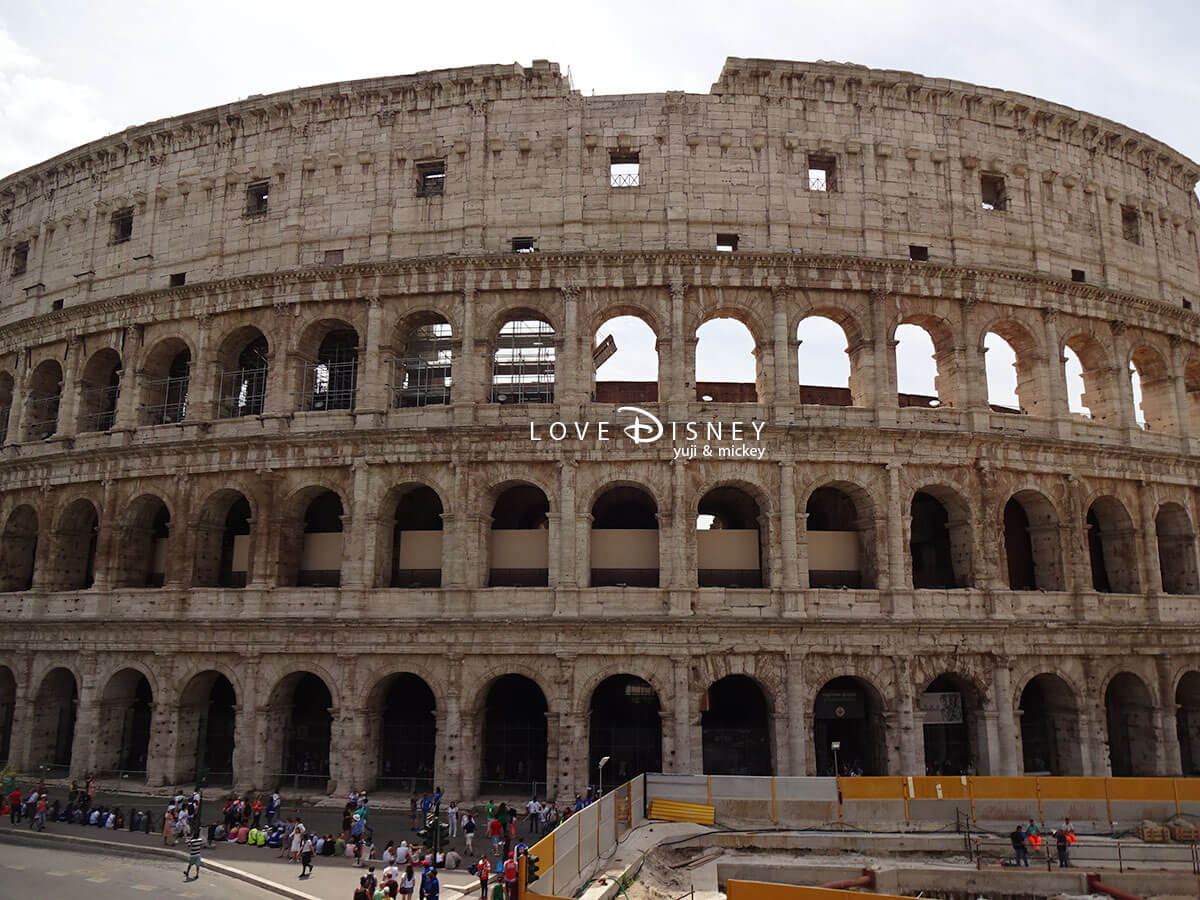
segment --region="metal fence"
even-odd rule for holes
[[[28,440],[41,440],[56,434],[61,400],[61,394],[47,397],[31,399],[27,405],[25,427]]]
[[[84,390],[81,394],[81,408],[86,411],[80,415],[79,428],[80,432],[101,432],[111,430],[115,422],[117,404],[119,393],[119,386],[93,386]]]
[[[149,402],[142,406],[142,424],[151,425],[171,424],[183,421],[186,416],[189,384],[189,375],[148,380],[144,382],[144,390]]]
[[[303,379],[299,397],[299,407],[303,411],[349,410],[354,409],[357,378],[357,353],[346,357],[335,357],[331,359],[304,363]]]
[[[264,410],[266,387],[267,368],[244,368],[219,373],[217,418],[233,418],[251,415],[261,415]]]

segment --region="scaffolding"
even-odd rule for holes
[[[265,363],[261,367],[243,368],[219,373],[218,398],[218,418],[230,418],[263,414],[266,389],[267,367]]]
[[[86,387],[81,394],[81,405],[85,412],[80,416],[79,425],[80,432],[102,432],[111,430],[115,423],[116,411],[119,392],[119,384],[99,385],[85,382]]]
[[[499,332],[493,365],[491,393],[491,401],[504,404],[521,403],[550,403],[554,398],[555,358],[555,332],[549,324],[538,320],[520,320],[507,322]]]
[[[338,346],[325,353],[317,361],[303,361],[303,379],[299,399],[300,410],[307,411],[350,410],[354,408],[357,379],[357,347]]]
[[[390,359],[389,392],[392,408],[404,408],[446,404],[450,402],[452,343],[451,329],[447,322],[424,324],[413,332],[405,343],[402,355]]]
[[[150,426],[182,422],[186,415],[190,373],[148,380],[144,382],[145,394],[149,402],[142,406],[142,423]]]
[[[50,396],[32,398],[27,405],[25,427],[28,440],[42,440],[55,434],[57,430],[61,397],[60,393]]]

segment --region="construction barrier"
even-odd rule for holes
[[[648,815],[649,819],[677,822],[690,822],[706,825],[713,825],[715,816],[714,807],[700,804],[693,804],[670,800],[656,799],[650,802]]]
[[[843,890],[749,881],[735,880],[726,881],[727,900],[842,900],[863,895]],[[873,893],[868,896],[877,900],[914,900],[914,898],[891,894],[881,894]]]

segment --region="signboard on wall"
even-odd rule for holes
[[[924,724],[928,725],[947,724],[961,724],[963,720],[962,698],[960,693],[956,692],[939,693],[927,692],[920,697],[920,708]]]

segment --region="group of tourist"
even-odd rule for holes
[[[1040,825],[1030,818],[1027,825],[1018,825],[1010,835],[1010,839],[1014,852],[1014,859],[1011,865],[1029,867],[1027,843],[1036,849],[1041,847],[1044,841],[1042,835],[1045,830],[1045,824]],[[1077,841],[1076,833],[1068,816],[1061,826],[1049,834],[1055,841],[1059,868],[1070,868],[1069,847]]]

